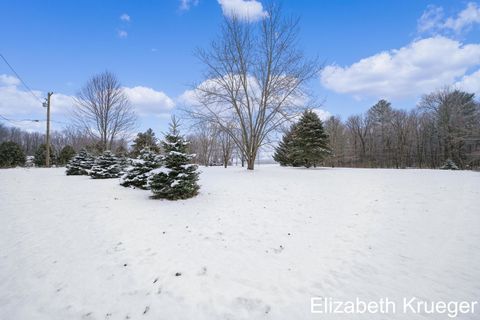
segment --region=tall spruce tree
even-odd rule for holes
[[[136,187],[142,189],[149,189],[148,178],[153,174],[152,170],[160,167],[162,160],[161,156],[153,152],[148,148],[144,148],[146,149],[141,150],[140,154],[138,158],[134,160],[132,166],[129,167],[121,178],[120,184],[125,187]]]
[[[326,155],[330,154],[330,149],[328,145],[328,135],[325,133],[322,122],[316,113],[311,110],[305,110],[296,126],[293,136],[292,157],[297,161],[307,168],[312,166],[315,167],[322,162]]]
[[[90,171],[90,176],[94,179],[101,179],[118,178],[122,173],[122,167],[120,163],[118,158],[111,153],[112,152],[106,149],[102,155],[95,159],[94,165]]]
[[[188,142],[181,136],[178,129],[179,123],[175,118],[172,119],[169,132],[165,137],[164,141],[162,141],[162,146],[165,152],[164,163],[164,167],[153,170],[154,173],[149,181],[150,187],[154,195],[152,198],[162,198],[171,200],[184,199],[190,198],[198,194],[199,186],[197,183],[199,174],[197,170],[198,166],[190,163],[194,156],[187,153]]]
[[[90,170],[94,163],[94,157],[88,153],[85,149],[83,149],[69,161],[66,167],[66,175],[88,175]]]

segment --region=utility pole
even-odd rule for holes
[[[51,97],[53,94],[53,92],[49,92],[46,101],[43,105],[47,108],[47,112],[46,131],[46,158],[45,163],[46,167],[50,167],[50,113]]]

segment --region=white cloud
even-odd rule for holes
[[[478,95],[480,95],[480,69],[477,71],[463,77],[457,82],[455,83],[455,87],[467,92],[474,93]]]
[[[20,84],[20,80],[17,78],[16,77],[5,74],[1,74],[0,77],[0,85],[9,86],[15,86]]]
[[[325,121],[333,115],[328,111],[322,109],[316,108],[311,110],[314,112],[315,112],[322,121]]]
[[[424,12],[419,20],[417,29],[419,33],[438,33],[442,31],[452,31],[458,34],[469,29],[476,24],[480,24],[480,8],[477,3],[471,2],[455,17],[449,17],[444,20],[444,8],[431,5],[426,8],[428,9]]]
[[[120,16],[120,20],[127,22],[130,22],[131,21],[131,17],[127,14],[125,13]]]
[[[170,113],[173,108],[175,107],[175,103],[168,95],[161,91],[157,91],[151,88],[142,86],[137,86],[132,88],[125,87],[124,89],[130,101],[139,115],[144,116],[146,115],[163,116]]]
[[[122,38],[126,38],[128,35],[127,31],[123,30],[119,30],[117,33],[118,37]]]
[[[458,33],[465,29],[469,28],[475,24],[480,24],[480,8],[476,3],[470,2],[465,9],[458,14],[456,18],[448,18],[445,22],[444,27],[451,29]]]
[[[339,93],[348,93],[360,98],[366,96],[390,98],[401,97],[410,97],[433,90],[442,86],[452,84],[461,77],[465,76],[467,71],[480,65],[480,44],[463,44],[454,40],[439,36],[418,40],[397,50],[385,51],[363,59],[349,66],[342,67],[334,65],[327,66],[320,74],[321,82],[326,88]]]
[[[0,75],[0,114],[14,120],[13,123],[7,123],[7,125],[12,125],[28,131],[38,131],[43,132],[45,128],[46,109],[42,105],[43,99],[47,94],[37,90],[33,90],[33,94],[38,98],[34,97],[31,92],[22,89],[19,85],[21,81],[15,81],[15,77],[7,75]],[[54,93],[51,102],[51,109],[52,121],[51,126],[52,130],[60,130],[68,120],[68,116],[73,105],[73,100],[72,96],[66,95],[59,93]],[[40,120],[40,122],[34,122],[30,120]]]
[[[191,89],[184,91],[177,99],[178,103],[184,106],[188,106],[186,107],[197,105],[199,104],[196,90],[192,89]]]
[[[10,116],[14,116],[19,115],[23,117],[33,114],[36,115],[43,112],[42,104],[28,91],[21,90],[16,86],[20,83],[13,80],[17,78],[7,75],[0,75],[0,114]],[[36,90],[32,92],[38,97],[43,97],[42,92]]]
[[[194,6],[198,5],[199,1],[200,0],[180,0],[180,10],[188,10],[193,6]]]
[[[436,31],[441,27],[444,13],[442,7],[435,6],[433,5],[429,5],[418,21],[417,28],[418,32],[422,33],[432,31]]]
[[[74,105],[74,101],[73,96],[67,95],[60,93],[55,93],[52,95],[51,102],[51,112],[53,113],[65,115],[67,116],[70,115]]]
[[[218,0],[221,7],[224,15],[228,17],[236,16],[244,20],[253,21],[261,19],[267,16],[268,14],[263,8],[262,3],[256,0]]]
[[[11,119],[38,119],[43,121],[46,117],[45,110],[39,100],[34,97],[31,93],[20,88],[14,77],[4,74],[0,76],[0,114]],[[169,116],[171,111],[175,106],[174,101],[163,92],[155,90],[151,88],[140,86],[134,87],[125,87],[124,89],[137,114],[144,117],[151,116],[162,117]],[[70,122],[70,117],[74,104],[74,97],[70,95],[54,92],[51,103],[52,120],[57,121],[52,123],[53,129],[61,129],[65,123]],[[36,131],[37,126],[40,131],[44,130],[44,122],[36,123],[30,121],[20,122],[16,121],[15,124],[22,128]],[[34,94],[41,100],[46,96],[45,92],[34,90]]]

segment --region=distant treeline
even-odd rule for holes
[[[66,146],[72,146],[76,152],[83,148],[94,154],[99,154],[103,151],[99,141],[84,131],[72,127],[68,127],[61,131],[55,131],[51,133],[51,145],[54,153],[58,153]],[[37,132],[31,132],[15,127],[10,127],[0,123],[0,143],[7,141],[12,141],[19,145],[27,156],[33,156],[45,141],[45,134]],[[126,152],[128,145],[127,140],[123,139],[114,140],[113,147],[113,151],[120,153]]]
[[[325,121],[326,132],[329,134],[330,144],[334,154],[326,160],[326,165],[334,166],[395,168],[415,167],[422,168],[437,168],[443,165],[447,159],[451,159],[461,168],[480,168],[480,103],[475,100],[475,95],[457,90],[446,88],[422,97],[417,107],[409,112],[393,108],[387,100],[381,100],[369,109],[366,113],[350,116],[345,122],[334,116]]]

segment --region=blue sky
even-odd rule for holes
[[[239,10],[253,4],[243,0],[81,1],[51,1],[1,0],[0,21],[0,51],[39,97],[44,97],[47,91],[54,91],[53,118],[62,122],[68,122],[71,99],[88,78],[101,71],[110,70],[118,75],[139,114],[139,131],[151,127],[158,132],[164,130],[170,114],[176,110],[183,94],[192,84],[201,80],[202,67],[192,54],[196,47],[205,47],[215,38],[222,20],[229,9]],[[284,13],[301,16],[300,45],[309,56],[319,56],[325,63],[325,71],[310,83],[311,90],[324,102],[323,111],[344,117],[364,111],[380,98],[392,100],[394,106],[408,109],[413,108],[420,95],[443,85],[455,85],[480,94],[480,3],[459,1],[317,1],[283,0]],[[44,119],[44,110],[15,77],[6,64],[0,61],[0,114],[10,119]],[[13,122],[18,126],[35,130],[43,130],[43,123]],[[256,9],[263,10],[261,1],[253,1]],[[53,128],[60,129],[64,123],[56,122]],[[256,14],[252,6],[247,14]]]

